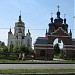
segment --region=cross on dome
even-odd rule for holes
[[[51,13],[51,18],[53,14],[54,13]]]
[[[60,7],[58,4],[57,8],[58,6],[58,12]]]
[[[60,6],[58,4],[57,8],[58,6],[57,18],[60,18],[60,11],[59,10]]]
[[[64,18],[66,18],[66,14],[64,14]]]
[[[21,12],[20,10],[20,14],[21,16]]]
[[[19,22],[23,21],[21,19],[21,12],[20,10]]]

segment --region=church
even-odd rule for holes
[[[21,14],[20,14],[18,22],[15,23],[14,31],[14,35],[12,32],[10,27],[10,29],[8,33],[8,46],[12,45],[15,46],[20,46],[24,45],[27,46],[32,47],[32,39],[31,34],[28,28],[28,31],[25,36],[25,24],[22,20],[21,18]]]
[[[59,10],[59,6],[58,5],[58,10],[56,14],[56,18],[55,19],[51,16],[50,20],[52,21],[48,24],[49,28],[46,30],[45,37],[38,37],[35,42],[34,45],[35,59],[46,59],[46,58],[50,60],[53,60],[54,56],[54,52],[53,43],[56,38],[58,38],[58,42],[61,42],[62,40],[63,44],[63,54],[64,52],[63,57],[65,59],[75,59],[75,39],[73,38],[72,37],[72,36],[71,28],[69,32],[68,29],[69,24],[68,26],[67,21],[65,17],[64,18],[63,20],[60,16],[61,14]]]

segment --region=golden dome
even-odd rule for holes
[[[21,16],[20,14],[18,22],[17,22],[14,24],[18,27],[24,27],[25,24],[24,23],[23,21],[22,23]]]
[[[17,22],[14,24],[18,27],[24,27],[24,23],[22,22]]]

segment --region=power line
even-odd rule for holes
[[[28,30],[46,30],[48,28],[44,29],[39,29],[33,28],[35,29],[30,29]],[[1,29],[9,29],[11,28],[0,28]],[[25,28],[27,31],[28,29],[28,28]],[[71,29],[71,30],[75,30],[75,29]],[[10,29],[14,29],[15,28],[13,28]],[[69,28],[68,30],[70,30]]]

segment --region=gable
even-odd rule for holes
[[[51,35],[58,35],[65,36],[69,36],[69,34],[60,27],[58,29],[51,33]]]

